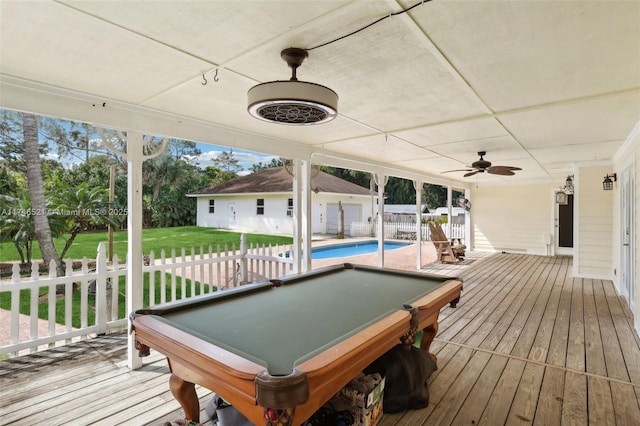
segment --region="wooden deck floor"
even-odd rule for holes
[[[570,257],[548,257],[506,254],[498,254],[482,258],[471,255],[462,265],[434,265],[432,271],[464,277],[465,287],[461,301],[456,309],[444,308],[440,317],[440,330],[432,348],[438,357],[438,369],[430,380],[430,404],[427,408],[383,417],[380,426],[533,424],[540,425],[640,425],[640,340],[634,330],[630,311],[616,294],[610,281],[572,278]],[[0,362],[0,424],[41,424],[162,425],[164,421],[179,418],[181,413],[168,388],[168,370],[164,359],[156,354],[140,371],[128,371],[125,361],[126,334],[117,334]],[[203,408],[212,396],[209,390],[199,388]]]

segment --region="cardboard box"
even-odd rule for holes
[[[341,394],[349,400],[353,408],[353,412],[355,421],[354,426],[375,426],[379,421],[383,413],[383,400],[385,381],[379,374],[373,374],[371,375],[360,375],[341,390]]]
[[[367,408],[358,407],[354,407],[354,417],[355,421],[354,425],[363,426],[375,426],[379,422],[382,417],[383,413],[383,397],[381,396],[377,401]]]

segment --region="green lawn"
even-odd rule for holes
[[[81,293],[79,289],[72,292],[72,325],[75,329],[81,327],[81,317],[80,313]],[[124,277],[120,277],[117,288],[119,293],[118,302],[118,318],[125,318],[127,313],[125,312],[126,306],[126,281]],[[48,319],[48,287],[42,287],[38,290],[41,298],[38,304],[38,317],[44,320]],[[21,314],[30,315],[30,290],[20,290],[20,296],[19,309]],[[63,325],[65,321],[65,297],[56,299],[56,322]],[[155,298],[154,303],[161,303],[161,271],[155,271],[154,285],[155,289]],[[88,297],[89,308],[88,313],[88,325],[95,325],[95,296],[90,294]],[[0,309],[11,310],[11,292],[0,292]],[[143,290],[145,306],[148,306],[149,294],[149,274],[144,274]],[[167,302],[171,300],[171,274],[167,273],[165,293]],[[182,277],[176,276],[176,296],[179,300],[182,296]],[[192,296],[191,291],[191,280],[186,279],[186,297]],[[201,294],[200,283],[195,282],[196,294]],[[117,287],[112,286],[112,291]]]
[[[190,248],[195,247],[197,252],[200,246],[204,246],[206,251],[210,244],[215,250],[218,244],[224,250],[225,243],[230,250],[233,244],[239,249],[240,233],[193,226],[143,230],[143,253],[148,254],[153,250],[157,259],[163,249],[169,257],[171,249],[175,248],[178,256],[183,246],[190,254]],[[66,258],[75,259],[87,258],[95,260],[98,243],[108,240],[106,232],[92,232],[78,235]],[[292,244],[292,237],[275,236],[256,234],[247,234],[247,244]],[[125,259],[127,250],[127,231],[114,233],[114,251],[120,259]],[[19,261],[18,253],[11,242],[1,242],[0,247],[0,262]],[[73,327],[80,327],[80,291],[73,291]],[[28,315],[30,311],[30,290],[22,290],[20,296],[20,312]],[[126,291],[124,277],[118,282],[120,318],[124,318],[125,300],[124,295]],[[56,322],[64,324],[64,297],[56,302]],[[11,309],[11,301],[10,292],[0,292],[0,309]],[[48,319],[48,303],[45,296],[39,303],[38,316],[42,319]],[[155,285],[156,303],[160,302],[160,272],[155,272]],[[94,324],[94,297],[89,295],[89,324]],[[144,291],[144,300],[148,301],[149,285],[149,274],[145,274],[143,287]],[[39,260],[41,255],[36,242],[32,259]],[[167,274],[167,300],[170,300],[170,289],[171,275]],[[64,247],[65,240],[60,239],[54,242],[59,251]],[[180,299],[181,277],[176,277],[177,293]],[[186,280],[187,288],[187,296],[190,296],[191,286],[190,280]],[[40,295],[47,294],[47,288],[40,289]],[[196,283],[196,292],[200,293],[199,289],[200,283]]]
[[[240,233],[196,226],[181,227],[150,229],[143,229],[142,234],[142,245],[144,255],[153,251],[157,259],[160,255],[160,251],[164,249],[169,257],[171,249],[175,248],[178,255],[183,246],[189,254],[190,247],[196,247],[196,252],[200,246],[207,248],[210,244],[215,249],[218,243],[222,249],[226,243],[230,249],[233,243],[239,249]],[[80,259],[86,256],[89,259],[95,259],[99,242],[107,242],[108,238],[107,232],[93,232],[79,234],[68,252],[66,258],[73,259]],[[247,234],[247,240],[249,244],[292,244],[292,237],[255,234]],[[114,251],[120,259],[125,259],[127,250],[127,231],[119,231],[114,233]],[[17,250],[11,242],[0,242],[0,262],[20,260]],[[41,260],[41,255],[37,242],[35,242],[32,256],[33,260]],[[59,253],[65,245],[65,239],[56,239],[55,244]]]

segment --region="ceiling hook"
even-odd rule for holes
[[[214,78],[213,78],[215,82],[218,82],[219,81],[218,74],[218,68],[216,68]]]
[[[208,82],[206,78],[204,73],[202,74],[203,82],[200,83],[203,85],[207,85]]]

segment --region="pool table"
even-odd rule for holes
[[[209,388],[234,406],[255,424],[276,425],[300,425],[362,370],[398,343],[413,344],[417,331],[424,330],[420,347],[428,352],[437,331],[439,310],[449,304],[454,308],[461,295],[462,280],[457,278],[349,264],[341,264],[200,296],[136,311],[130,315],[132,333],[142,356],[152,348],[167,356],[171,372],[169,383],[172,393],[184,410],[186,419],[198,422],[200,408],[194,383]]]

